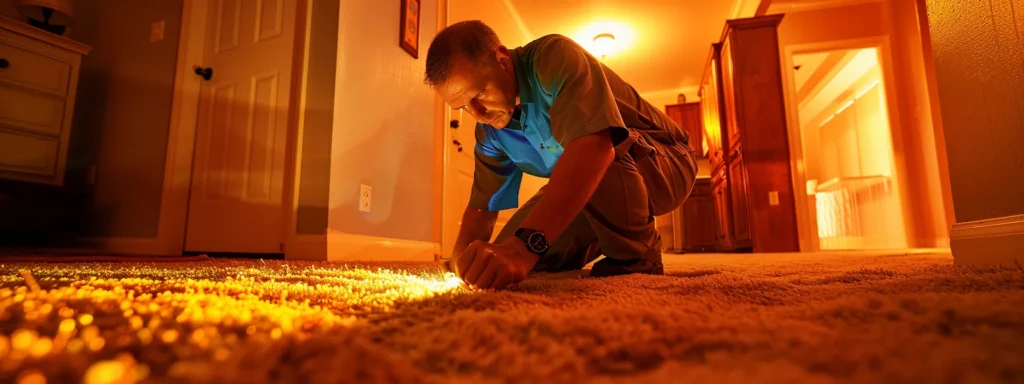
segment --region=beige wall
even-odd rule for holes
[[[886,8],[883,2],[870,2],[852,6],[811,11],[789,13],[783,18],[778,31],[780,47],[796,44],[802,44],[853,39],[883,35],[889,33],[889,28],[882,15]]]
[[[72,37],[93,47],[91,54],[83,59],[69,150],[68,179],[72,185],[86,185],[88,168],[94,164],[96,168],[92,211],[86,235],[124,237],[156,237],[160,210],[164,165],[168,136],[174,75],[183,0],[144,2],[132,0],[82,0],[75,3],[77,21]],[[165,37],[161,42],[149,43],[150,24],[165,19]]]
[[[886,175],[892,175],[888,119],[881,87],[876,85],[850,104],[821,127],[810,126],[803,129],[809,144],[821,150],[807,150],[805,160],[814,160],[817,164],[807,167],[808,179],[817,179],[819,183],[835,178],[843,178]],[[844,98],[833,104],[831,110],[834,114],[849,101]]]
[[[415,59],[398,46],[400,2],[369,2],[361,0],[347,0],[342,3],[340,14],[331,159],[328,228],[352,234],[422,241],[434,241],[434,227],[440,224],[434,213],[436,183],[441,183],[435,173],[435,150],[438,144],[434,138],[436,123],[433,91],[422,82],[427,46],[436,32],[436,0],[426,0],[421,3],[421,14],[419,59]],[[358,196],[361,183],[373,187],[372,213],[358,212]]]
[[[948,155],[950,181],[957,223],[1024,214],[1024,152],[1021,148],[1024,143],[1024,44],[1020,32],[1024,26],[1024,0],[927,0],[927,8],[944,132]]]
[[[886,1],[865,3],[851,6],[786,14],[779,28],[780,47],[785,51],[787,46],[800,45],[819,45],[830,42],[888,36],[892,57],[891,68],[884,68],[893,74],[895,92],[889,95],[898,107],[890,116],[893,120],[895,153],[894,157],[910,206],[912,220],[907,223],[911,233],[911,246],[927,247],[948,245],[949,224],[947,218],[949,188],[944,188],[941,181],[944,170],[939,149],[942,140],[936,140],[936,127],[933,121],[926,69],[928,57],[923,54],[923,40],[920,29],[917,8],[902,1]]]
[[[678,94],[681,93],[685,94],[688,102],[692,102],[699,101],[698,90],[696,87],[691,88],[663,91],[645,92],[638,92],[643,99],[664,111],[665,106],[678,104]]]
[[[324,234],[328,225],[328,208],[330,189],[330,177],[332,132],[334,118],[335,84],[338,53],[338,31],[339,2],[335,0],[310,0],[308,18],[309,26],[305,92],[300,144],[301,158],[299,163],[296,232],[302,234]]]
[[[939,246],[948,246],[948,236],[954,220],[951,189],[948,180],[948,166],[942,120],[931,110],[937,107],[938,102],[931,93],[935,87],[935,83],[927,78],[927,66],[932,65],[932,54],[925,44],[928,39],[924,8],[918,8],[917,1],[890,1],[892,24],[894,32],[892,40],[894,65],[898,74],[896,82],[900,104],[899,113],[904,133],[904,158],[915,198],[927,198],[930,203],[918,212],[917,235],[919,241],[925,241],[932,233],[940,237]]]

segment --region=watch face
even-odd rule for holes
[[[547,252],[549,246],[546,238],[541,232],[537,232],[532,234],[528,237],[527,245],[533,252],[538,253],[543,253]]]

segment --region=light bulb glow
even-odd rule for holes
[[[599,34],[593,38],[593,53],[600,56],[604,56],[613,51],[615,47],[615,39],[614,35],[607,33]]]

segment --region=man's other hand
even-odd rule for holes
[[[516,284],[524,280],[540,257],[528,251],[522,241],[514,237],[499,244],[477,241],[471,243],[453,263],[456,268],[454,272],[468,284],[473,287],[480,289],[504,289],[511,285]]]

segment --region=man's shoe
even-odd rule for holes
[[[606,257],[594,263],[590,273],[590,277],[606,277],[633,274],[664,275],[663,264],[641,259],[627,260],[621,260]]]

